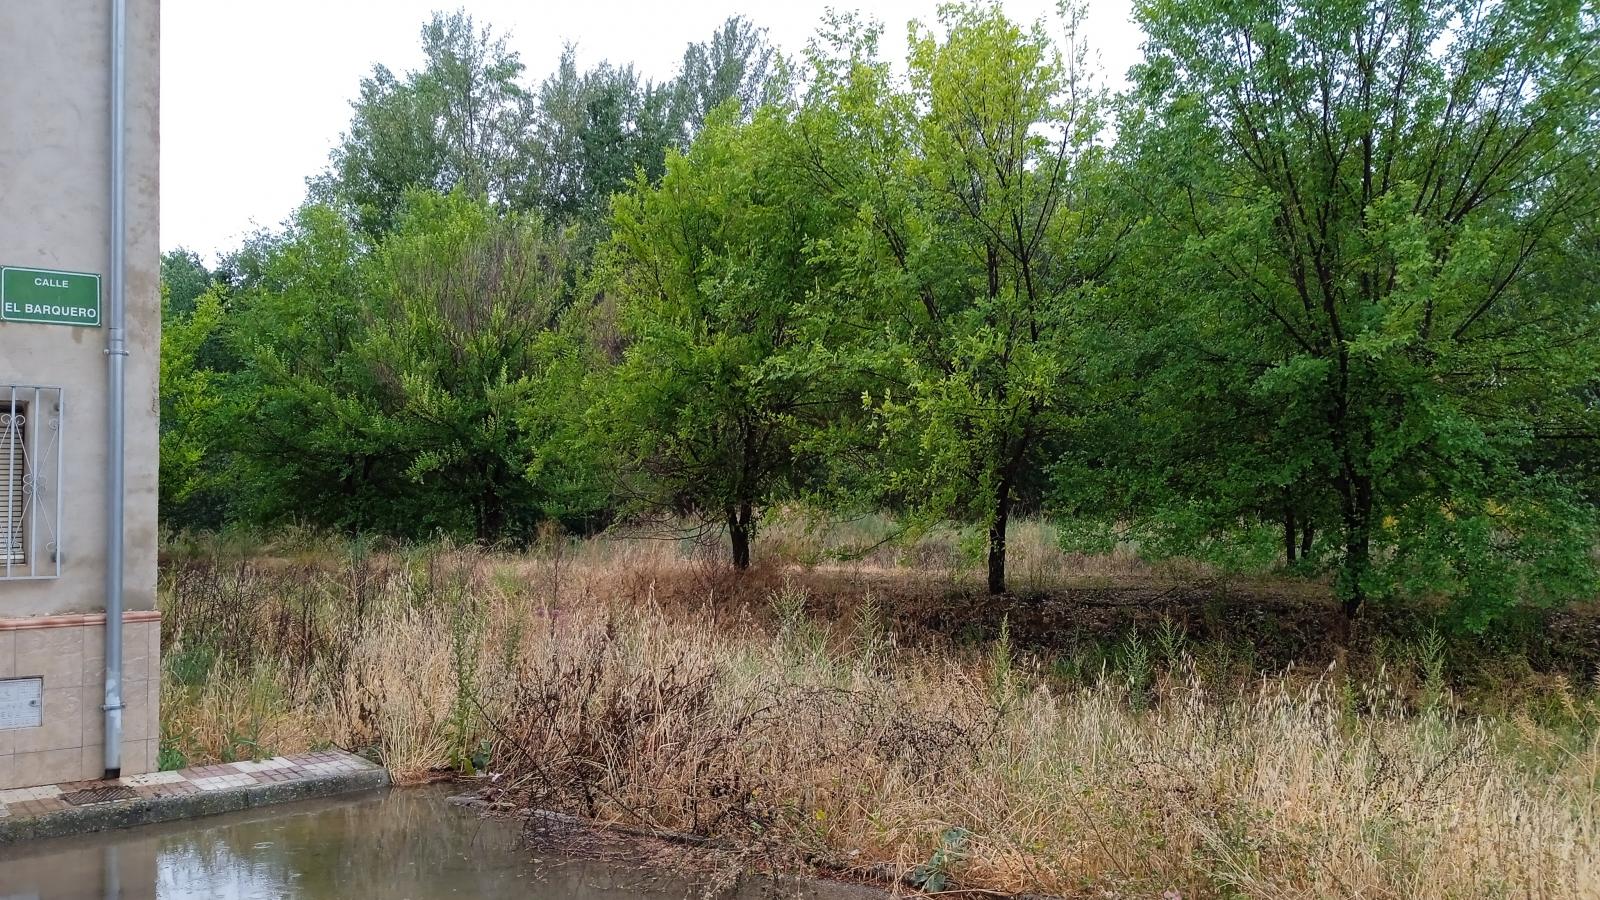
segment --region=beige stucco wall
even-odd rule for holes
[[[97,777],[104,772],[103,712],[107,429],[105,329],[0,321],[0,384],[48,385],[63,388],[60,578],[23,581],[0,578],[0,676],[42,679],[41,726],[0,729],[0,796],[4,789]],[[109,304],[110,66],[110,0],[0,0],[0,33],[8,36],[0,67],[0,265],[102,274],[102,323]],[[127,270],[125,606],[124,640],[122,775],[151,771],[158,755],[160,629],[154,609],[156,576],[159,318],[158,167],[159,0],[127,0],[126,142]]]
[[[0,33],[8,36],[0,61],[0,210],[0,264],[109,274],[109,113],[110,0],[9,0],[0,3]],[[128,0],[126,89],[127,307],[125,605],[130,610],[152,609],[155,602],[159,319],[158,166],[159,0]],[[0,618],[104,611],[106,389],[105,328],[0,322],[0,382],[63,386],[62,576],[55,580],[19,582],[0,580]],[[102,321],[108,304],[109,280],[102,278]]]

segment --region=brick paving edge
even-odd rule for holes
[[[330,773],[292,781],[252,785],[173,796],[148,797],[70,808],[28,817],[0,818],[0,846],[31,840],[65,836],[234,812],[270,805],[388,787],[390,783],[388,771],[379,766],[355,771]]]

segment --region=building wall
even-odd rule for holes
[[[0,321],[0,384],[42,384],[63,388],[60,578],[28,581],[0,580],[0,677],[44,676],[43,727],[0,730],[0,788],[91,777],[103,742],[99,686],[102,680],[106,527],[106,329]],[[0,3],[0,32],[9,36],[0,59],[0,208],[0,264],[102,274],[102,323],[109,303],[110,82],[110,0]],[[159,327],[159,0],[127,0],[126,140],[127,270],[125,606],[126,610],[125,775],[146,771],[154,764],[159,625],[155,613]]]

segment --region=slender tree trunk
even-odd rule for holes
[[[994,517],[990,523],[988,537],[987,585],[989,594],[1002,594],[1006,592],[1006,537],[1011,503],[1010,480],[1003,480],[997,493]]]
[[[1283,515],[1283,536],[1286,561],[1289,566],[1293,566],[1297,560],[1297,547],[1296,543],[1297,533],[1297,525],[1294,511],[1286,497]]]
[[[1366,599],[1364,582],[1371,566],[1371,520],[1373,495],[1370,476],[1357,475],[1344,480],[1341,486],[1342,514],[1344,533],[1344,557],[1337,581],[1337,593],[1341,602],[1347,625],[1360,611]]]
[[[478,541],[485,544],[492,543],[500,537],[503,526],[503,516],[498,501],[491,486],[485,484],[477,504],[476,529]]]
[[[747,500],[741,502],[735,507],[730,507],[726,513],[732,553],[732,560],[734,567],[741,570],[748,569],[751,563],[751,553],[750,546],[753,511],[751,503]]]
[[[1365,587],[1362,582],[1370,566],[1370,532],[1363,526],[1358,526],[1348,537],[1346,542],[1345,583],[1341,596],[1343,610],[1347,619],[1354,619],[1364,605],[1366,598]]]
[[[496,490],[496,472],[492,464],[484,463],[478,466],[478,476],[480,480],[479,497],[476,506],[476,528],[478,541],[486,544],[491,543],[504,537],[506,518],[506,510]]]
[[[1300,552],[1300,558],[1304,560],[1309,560],[1314,541],[1314,527],[1311,520],[1307,519],[1303,523],[1301,535]]]

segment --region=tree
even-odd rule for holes
[[[572,294],[572,235],[569,229],[549,228],[535,217],[499,213],[460,194],[414,194],[400,226],[369,261],[370,313],[365,336],[352,351],[377,382],[384,427],[411,455],[405,473],[418,492],[454,514],[445,527],[485,542],[509,539],[526,544],[542,521],[589,514],[603,500],[595,495],[595,467],[579,453],[581,421],[572,412],[584,405],[579,392],[584,366],[575,341],[559,331]]]
[[[423,537],[443,532],[484,541],[527,542],[544,520],[585,520],[602,504],[591,460],[581,452],[581,386],[585,364],[578,342],[560,331],[575,282],[570,232],[518,214],[498,212],[485,198],[412,192],[395,226],[375,250],[365,251],[353,228],[333,209],[312,206],[301,210],[292,229],[262,251],[261,276],[236,299],[229,334],[245,364],[221,384],[223,436],[237,519],[262,523],[296,519],[330,527]]]
[[[444,194],[458,188],[510,211],[540,211],[546,220],[598,226],[604,219],[610,196],[626,187],[640,169],[652,180],[661,177],[667,147],[685,148],[715,107],[733,101],[746,121],[760,104],[784,94],[783,62],[760,29],[741,17],[731,18],[708,41],[689,45],[678,80],[659,83],[640,78],[631,66],[605,63],[580,71],[574,46],[566,46],[555,71],[532,90],[522,86],[524,65],[502,36],[459,11],[435,14],[420,32],[425,61],[419,70],[398,75],[381,64],[362,82],[349,127],[331,156],[328,169],[311,182],[311,200],[345,210],[366,240],[376,240],[397,224],[407,192],[427,189]],[[592,226],[585,248],[599,237]]]
[[[671,108],[672,86],[640,80],[632,68],[603,63],[586,71],[578,70],[575,49],[569,45],[563,52],[557,70],[542,83],[536,95],[532,136],[530,194],[522,206],[539,210],[556,221],[594,221],[604,217],[611,196],[629,186],[641,170],[651,182],[661,177],[667,148],[676,144]]]
[[[163,253],[160,262],[160,278],[164,289],[167,306],[165,312],[177,317],[187,316],[195,307],[197,299],[209,289],[214,281],[213,276],[196,252],[180,247]]]
[[[425,188],[445,193],[455,188],[502,203],[521,194],[529,168],[526,142],[526,94],[518,81],[524,69],[520,59],[490,27],[477,28],[469,15],[459,10],[451,14],[436,13],[420,32],[425,66],[401,79],[380,64],[362,84],[350,126],[332,155],[328,171],[312,183],[313,199],[347,207],[363,235],[376,238],[395,226],[407,191]]]
[[[1101,197],[1105,155],[1097,143],[1099,97],[1087,84],[1079,51],[1062,58],[1040,24],[1027,29],[1009,21],[996,5],[944,6],[942,41],[925,28],[912,34],[910,91],[896,91],[887,69],[873,60],[876,32],[843,22],[841,55],[812,54],[818,71],[807,113],[814,175],[853,216],[846,232],[820,250],[846,274],[837,287],[836,308],[872,339],[869,367],[878,386],[870,396],[884,496],[926,521],[954,518],[978,522],[987,529],[987,586],[993,594],[1006,591],[1007,527],[1019,500],[1041,496],[1047,466],[1071,432],[1088,368],[1077,325],[1111,262],[1121,225]]]
[[[739,126],[729,108],[714,115],[687,154],[670,153],[658,187],[642,179],[615,201],[611,240],[605,255],[606,283],[619,299],[626,350],[594,415],[597,431],[607,435],[619,470],[618,492],[636,509],[692,516],[727,527],[735,567],[751,565],[751,545],[763,508],[793,493],[804,480],[808,464],[803,445],[808,430],[840,396],[830,388],[825,335],[815,331],[807,314],[808,293],[819,273],[805,254],[809,239],[826,231],[828,209],[795,178],[790,125],[782,108],[761,109],[751,125]]]
[[[676,83],[674,116],[682,129],[682,144],[686,147],[706,124],[712,113],[725,103],[734,103],[742,120],[748,120],[761,105],[778,101],[786,92],[783,60],[767,39],[766,31],[742,16],[732,16],[707,41],[690,45],[685,51]]]
[[[1268,498],[1289,488],[1325,498],[1336,534],[1336,589],[1348,615],[1397,590],[1456,596],[1479,625],[1518,598],[1569,596],[1589,582],[1594,520],[1559,469],[1538,463],[1529,451],[1582,414],[1579,396],[1595,377],[1597,312],[1592,298],[1544,288],[1540,274],[1574,262],[1573,242],[1600,209],[1592,162],[1599,150],[1600,58],[1594,11],[1578,3],[1350,0],[1304,5],[1265,0],[1144,0],[1137,13],[1150,38],[1124,136],[1141,159],[1138,177],[1172,266],[1159,280],[1170,329],[1167,388],[1151,402],[1178,405],[1191,393],[1250,398],[1230,445],[1271,447],[1270,459],[1228,469],[1224,493]],[[1593,268],[1565,271],[1593,283]]]
[[[378,385],[353,351],[364,334],[366,293],[361,265],[361,240],[353,225],[334,208],[312,205],[300,209],[283,233],[251,242],[243,267],[250,274],[232,301],[223,334],[241,365],[221,381],[216,452],[226,457],[227,480],[238,488],[229,495],[231,519],[255,523],[301,520],[332,527],[406,533],[411,523],[434,527],[426,509],[411,506],[403,474],[409,462],[403,449],[372,424],[380,413],[375,400]]]
[[[216,383],[218,375],[202,363],[202,349],[214,339],[223,321],[222,287],[211,287],[188,299],[184,311],[175,310],[170,293],[195,286],[187,277],[194,269],[186,265],[167,266],[170,259],[182,264],[190,255],[175,250],[163,256],[163,309],[159,368],[160,416],[159,453],[159,509],[162,522],[172,528],[221,526],[221,508],[215,493],[213,480],[216,458],[212,451],[211,433],[215,425],[214,412],[220,401]],[[169,272],[175,277],[171,283],[165,280]]]

